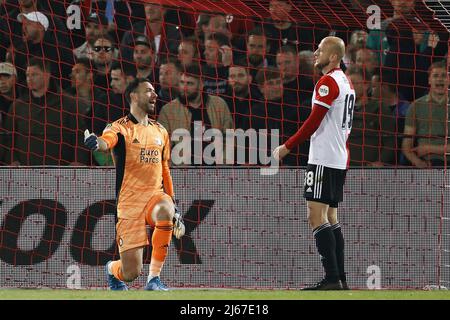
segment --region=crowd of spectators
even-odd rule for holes
[[[334,28],[332,24],[314,24],[311,19],[293,19],[296,9],[290,0],[271,0],[266,2],[268,18],[240,17],[232,14],[194,11],[187,8],[165,7],[157,1],[150,3],[132,1],[2,0],[0,5],[0,165],[112,165],[111,155],[89,151],[83,146],[83,133],[86,128],[100,136],[106,125],[128,114],[129,106],[124,94],[127,86],[134,78],[146,78],[154,85],[158,96],[156,111],[151,116],[162,124],[172,136],[178,128],[194,136],[200,122],[202,132],[210,128],[219,129],[224,135],[227,129],[257,130],[267,132],[269,142],[262,151],[269,156],[271,152],[271,135],[276,134],[280,144],[297,131],[310,114],[314,85],[320,75],[314,67],[313,56],[321,39],[329,35],[339,35],[346,43],[348,49],[341,65],[353,83],[357,96],[354,107],[353,128],[349,140],[350,166],[406,166],[427,167],[444,165],[450,127],[448,123],[448,34],[433,30],[416,12],[416,0],[384,0],[393,16],[384,15],[379,29],[363,29],[352,26]],[[309,147],[307,143],[290,153],[282,164],[289,166],[306,166]],[[184,164],[215,164],[209,158],[196,159],[193,153],[183,155]],[[241,164],[253,164],[248,147]]]

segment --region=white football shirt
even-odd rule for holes
[[[347,140],[351,130],[352,124],[354,105],[356,96],[352,83],[341,69],[337,68],[331,70],[320,78],[315,87],[312,99],[312,105],[316,104],[329,109],[316,132],[311,137],[308,163],[338,169],[347,169],[348,166],[349,154],[347,146]]]

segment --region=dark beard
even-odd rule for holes
[[[144,111],[148,114],[153,114],[155,110],[155,105],[151,104],[150,102],[146,102],[141,105],[139,105],[139,108]]]
[[[327,66],[330,64],[330,61],[326,62],[328,63],[317,64],[316,67],[317,69],[321,71]]]
[[[178,96],[179,101],[185,105],[189,105],[192,102],[196,100],[199,94],[199,92],[192,93],[186,96],[184,92],[180,92],[179,91]]]
[[[239,97],[243,98],[247,96],[249,91],[248,86],[240,86],[233,88],[234,92],[234,93],[237,97]]]
[[[258,66],[263,63],[263,56],[259,55],[252,54],[248,56],[249,61],[252,66]]]

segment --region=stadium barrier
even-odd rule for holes
[[[258,168],[177,168],[172,171],[179,207],[184,212],[187,232],[180,242],[174,238],[162,276],[169,285],[175,287],[205,287],[295,289],[320,278],[322,270],[306,218],[306,207],[302,194],[304,170],[282,168],[277,175],[261,176]],[[113,168],[0,168],[0,287],[40,287],[84,289],[105,288],[104,264],[117,256],[114,225],[115,221],[115,173]],[[449,218],[450,205],[449,183],[440,169],[421,170],[407,169],[353,169],[348,172],[343,203],[338,209],[346,243],[346,263],[350,287],[363,289],[420,288],[430,285],[448,285],[450,278],[450,255],[442,240],[442,221]],[[148,270],[146,265],[143,273],[131,286],[142,289]],[[149,251],[145,250],[145,263],[149,263]]]

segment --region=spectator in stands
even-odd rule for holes
[[[133,60],[137,71],[136,76],[138,78],[144,78],[150,81],[154,85],[157,91],[156,83],[159,77],[158,73],[159,71],[155,63],[155,54],[156,50],[153,42],[149,41],[148,37],[142,36],[137,36],[134,41],[134,45],[133,52]],[[130,43],[132,47],[133,43]]]
[[[289,45],[281,46],[276,57],[276,63],[283,80],[283,104],[284,108],[296,109],[296,118],[301,124],[307,119],[311,111],[310,101],[314,86],[312,77],[306,74],[300,73],[299,57],[295,48]],[[302,146],[299,152],[308,154],[309,151]],[[303,163],[303,158],[300,159]]]
[[[381,79],[378,73],[372,77],[371,86],[371,99],[377,103],[379,108],[378,115],[380,124],[379,127],[380,132],[379,137],[381,142],[380,147],[380,155],[379,162],[371,165],[375,166],[394,165],[394,166],[407,164],[407,161],[401,150],[405,120],[406,115],[410,105],[407,101],[403,99],[397,88],[397,80],[393,78],[390,70],[382,68]]]
[[[179,89],[180,73],[182,69],[180,65],[177,60],[173,58],[169,58],[161,62],[159,74],[159,89],[157,92],[158,96],[155,111],[155,115],[158,116],[163,106],[168,103],[177,98],[179,94]]]
[[[207,32],[208,28],[209,21],[211,16],[211,14],[203,13],[201,15],[200,13],[196,21],[196,25],[194,34],[199,43],[200,43],[202,47],[205,41],[205,33]]]
[[[113,59],[117,58],[117,52],[113,38],[108,34],[104,34],[95,40],[94,45],[94,52],[93,59],[95,75],[94,80],[94,85],[105,92],[106,92],[109,87],[109,82],[110,67],[113,61]]]
[[[205,92],[209,94],[221,95],[226,92],[229,65],[232,63],[232,49],[228,38],[224,35],[220,33],[213,33],[206,38],[204,55],[205,59],[205,62],[202,66],[203,84]]]
[[[108,21],[104,15],[93,12],[87,17],[85,27],[85,35],[86,41],[79,47],[74,49],[73,52],[77,59],[83,58],[93,59],[94,51],[94,44],[97,39],[107,30],[108,26]]]
[[[198,136],[203,137],[203,132],[194,132],[202,127],[206,130],[212,128],[217,129],[224,133],[226,129],[231,129],[233,126],[232,119],[225,101],[218,96],[210,95],[203,90],[203,82],[200,75],[200,70],[197,66],[193,65],[181,71],[179,91],[179,97],[163,107],[157,120],[167,129],[172,140],[182,137],[182,141],[185,141],[183,133],[189,132],[190,149],[180,152],[180,148],[172,149],[172,161],[176,164],[210,164],[215,162],[210,159],[206,161],[205,157],[195,152],[194,141]],[[181,131],[176,129],[182,129]]]
[[[76,120],[75,131],[68,131],[68,134],[73,135],[71,140],[75,142],[73,146],[75,149],[74,162],[81,165],[90,165],[94,164],[93,160],[88,149],[84,147],[84,129],[93,130],[95,120],[93,114],[93,107],[101,103],[106,104],[101,91],[93,86],[93,74],[90,62],[87,58],[82,58],[77,60],[72,68],[71,79],[71,87],[62,92],[62,104],[64,108],[63,112],[67,112],[68,116]]]
[[[14,61],[17,68],[19,82],[25,82],[25,71],[22,67],[28,65],[29,58],[36,57],[43,57],[52,63],[52,70],[54,75],[60,82],[60,86],[65,87],[70,83],[69,76],[73,62],[72,51],[67,48],[64,43],[59,44],[53,34],[49,30],[49,20],[47,16],[41,12],[35,11],[26,14],[22,13],[18,15],[18,21],[22,23],[23,41],[15,45],[15,50],[13,50],[15,57]]]
[[[252,114],[252,105],[262,99],[261,95],[255,86],[247,64],[246,59],[242,59],[232,64],[229,69],[228,84],[228,88],[224,99],[227,103],[231,114],[233,118],[234,128],[246,130],[252,128],[251,116]]]
[[[5,129],[6,120],[9,108],[19,94],[18,93],[18,89],[16,85],[16,77],[17,73],[15,67],[11,64],[7,62],[2,62],[4,63],[0,63],[0,165],[4,165],[3,160],[4,156],[7,151],[5,148],[7,141],[11,139],[11,137]]]
[[[417,25],[421,23],[421,19],[416,14],[414,10],[416,5],[416,0],[389,0],[393,8],[393,16],[385,19],[381,23],[381,29],[371,29],[367,38],[367,47],[373,50],[377,53],[379,53],[378,57],[380,65],[384,65],[385,63],[387,53],[394,50],[390,45],[397,41],[393,38],[390,42],[388,38],[389,28],[396,28],[400,25],[394,23],[397,21],[403,21],[407,22],[402,27],[402,34],[400,37],[406,37],[410,39],[413,39],[412,33],[407,32],[411,25]],[[419,40],[426,48],[426,39],[424,38]],[[399,47],[396,43],[395,47]],[[402,38],[397,40],[402,41]]]
[[[369,49],[365,48],[361,48],[355,51],[355,65],[361,68],[364,72],[365,79],[366,81],[370,81],[370,80],[374,74],[379,73],[378,71],[378,67],[379,67],[377,59],[376,54],[375,52]]]
[[[267,55],[270,49],[270,46],[267,38],[261,28],[255,28],[248,33],[246,46],[247,50],[246,52],[249,66],[250,68],[250,72],[255,82],[256,75],[260,69],[266,68],[269,64],[267,59]]]
[[[423,168],[433,166],[444,166],[450,159],[448,155],[445,160],[445,154],[449,153],[448,145],[446,140],[450,133],[450,127],[448,124],[448,93],[449,81],[446,61],[440,61],[432,64],[429,69],[429,93],[413,102],[408,111],[405,124],[404,136],[402,147],[403,152],[413,166]]]
[[[232,64],[229,69],[228,86],[227,92],[224,98],[227,104],[233,119],[234,128],[237,130],[243,130],[245,131],[253,128],[254,124],[252,120],[253,106],[256,103],[262,101],[262,96],[254,83],[247,64],[247,60],[243,58]],[[244,146],[236,141],[235,144],[235,163],[242,164],[257,164],[256,159],[251,157],[255,155],[255,146],[250,146],[250,138],[248,144]]]
[[[362,30],[354,30],[351,35],[349,43],[346,48],[346,53],[343,59],[343,61],[346,67],[348,67],[356,62],[356,51],[362,48],[366,48],[366,45],[368,34],[366,31]]]
[[[114,62],[111,66],[111,90],[105,91],[93,86],[93,73],[88,59],[78,59],[72,70],[72,87],[63,94],[63,104],[69,109],[72,114],[77,115],[78,126],[78,134],[77,138],[83,146],[84,130],[88,129],[96,134],[101,135],[107,124],[112,122],[128,113],[128,103],[123,95],[126,87],[134,78],[133,74],[133,70],[122,69],[122,65],[118,62]],[[100,165],[112,165],[112,160],[109,154],[98,152],[92,152],[94,159],[91,159],[88,150],[78,150],[78,162],[87,161],[86,165],[93,163]]]
[[[180,64],[182,68],[186,68],[194,63],[195,64],[200,65],[199,45],[198,41],[193,37],[189,37],[181,40],[178,49],[178,53],[177,57]]]
[[[118,38],[122,39],[126,31],[132,30],[132,26],[137,24],[137,23],[145,21],[146,17],[146,13],[144,8],[144,4],[140,1],[114,1],[114,12],[113,20],[118,27],[117,30]],[[164,22],[180,28],[183,35],[186,36],[193,35],[195,26],[195,20],[185,7],[181,7],[177,8],[167,8],[164,19]]]
[[[291,14],[294,8],[291,1],[287,0],[270,0],[269,7],[271,18],[263,22],[264,33],[270,42],[270,50],[268,56],[269,60],[269,64],[274,65],[275,56],[279,48],[284,45],[290,45],[295,47],[297,52],[301,50],[310,50],[314,51],[316,46],[324,37],[329,35],[329,31],[324,29],[318,28],[312,24],[304,23],[295,23],[295,21]]]
[[[132,61],[133,49],[135,47],[134,42],[138,36],[145,36],[151,41],[155,49],[154,53],[156,65],[159,65],[159,56],[172,54],[176,54],[179,43],[179,41],[182,37],[181,29],[177,26],[181,24],[166,23],[166,18],[167,9],[160,4],[145,3],[144,6],[146,21],[138,22],[132,26],[132,30],[127,32],[122,39],[121,55],[124,60],[130,62]]]
[[[315,68],[314,65],[314,52],[309,50],[304,50],[299,52],[299,64],[301,69],[300,70],[301,74],[312,79],[313,83],[316,83],[318,79],[320,76],[320,71]]]
[[[107,102],[103,91],[94,85],[94,75],[90,61],[86,58],[82,58],[77,60],[72,68],[71,79],[71,87],[64,91],[63,94],[64,104],[70,106],[69,110],[73,110],[73,113],[78,115],[80,121],[78,126],[83,135],[84,129],[89,129],[90,132],[94,132],[97,134],[101,134],[103,128],[96,130],[94,113],[94,109],[105,107]]]
[[[2,62],[0,65],[0,128],[3,128],[5,118],[10,106],[17,96],[19,96],[18,89],[16,85],[16,81],[17,73],[16,68],[10,63],[6,62]]]
[[[252,20],[245,17],[236,16],[230,13],[222,13],[218,14],[214,13],[203,13],[198,16],[196,30],[196,37],[202,44],[208,36],[213,33],[223,33],[228,37],[234,48],[244,51],[245,49],[245,35],[254,28],[254,24]],[[233,0],[226,1],[228,6],[233,6]],[[211,0],[213,1],[222,2],[222,0]],[[240,3],[236,3],[236,5],[241,5]]]
[[[76,144],[71,133],[76,132],[76,120],[65,110],[66,106],[62,103],[60,93],[51,86],[51,66],[49,62],[41,59],[34,58],[29,61],[26,71],[26,76],[29,92],[21,96],[12,104],[7,117],[6,129],[12,136],[7,145],[10,152],[5,158],[6,162],[13,165],[68,165],[74,161],[74,148]]]
[[[251,19],[245,18],[241,18],[232,14],[209,14],[209,19],[204,31],[203,39],[206,40],[211,34],[216,33],[220,33],[226,35],[230,43],[234,49],[243,53],[245,52],[245,39],[248,32],[253,29],[253,23]]]
[[[222,14],[208,14],[209,18],[207,23],[204,29],[204,41],[209,38],[212,34],[219,33],[220,33],[226,36],[229,40],[230,41],[233,35],[232,34],[228,27],[227,21],[226,20],[226,16]]]
[[[254,128],[259,130],[267,128],[269,136],[278,135],[280,143],[287,140],[291,136],[296,133],[298,128],[304,123],[300,118],[297,105],[286,103],[285,99],[283,83],[280,72],[274,66],[259,70],[257,74],[256,79],[259,89],[263,96],[263,101],[255,104],[252,109],[252,121]],[[307,158],[309,150],[309,143],[305,146],[298,147],[292,150],[290,154],[283,159],[283,164],[288,165],[303,166],[307,164]],[[269,146],[270,142],[268,142],[269,149],[265,153],[270,154],[272,149],[277,146]],[[274,130],[278,130],[277,134]],[[268,141],[272,141],[269,137]]]
[[[128,85],[130,83],[135,79],[135,73],[133,68],[128,64],[124,64],[119,61],[114,61],[110,68],[111,90],[108,90],[107,97],[108,103],[97,106],[94,114],[96,121],[94,132],[102,132],[107,125],[124,116],[129,113],[129,104],[125,96],[125,92]]]
[[[355,91],[356,99],[354,103],[353,112],[352,130],[348,139],[348,143],[350,152],[350,166],[362,166],[371,165],[379,160],[379,122],[378,120],[379,100],[369,100],[368,93],[368,83],[364,77],[364,70],[360,67],[355,65],[351,65],[346,69],[346,74],[350,79],[353,85]]]
[[[428,27],[420,20],[410,17],[405,21],[402,19],[393,20],[389,25],[386,31],[389,46],[389,50],[386,52],[385,65],[394,71],[390,73],[398,79],[398,90],[406,100],[412,101],[426,94],[428,82],[427,70],[435,58],[443,59],[444,53],[438,50],[439,36],[433,32],[427,31]]]
[[[367,47],[378,53],[379,59],[382,65],[392,69],[391,73],[398,81],[398,90],[405,99],[410,102],[426,94],[428,81],[427,70],[432,62],[444,58],[447,51],[447,45],[446,40],[449,34],[439,36],[429,28],[415,12],[416,1],[406,0],[390,0],[393,8],[393,16],[382,21],[380,30],[375,29],[370,31],[367,41]]]
[[[298,70],[300,66],[299,61],[299,56],[295,48],[289,45],[285,45],[280,48],[276,56],[276,65],[282,76],[285,93],[290,97],[288,101],[298,105],[302,102],[310,99],[314,88],[314,84],[311,75],[302,70]],[[302,116],[303,121],[307,119]]]
[[[124,94],[127,87],[136,77],[136,73],[135,73],[133,68],[126,69],[119,61],[114,61],[111,67],[111,91],[115,94]]]
[[[6,19],[2,19],[0,22],[0,28],[9,36],[5,37],[6,41],[1,43],[7,48],[11,43],[15,49],[23,42],[22,35],[23,35],[21,22],[19,16],[21,14],[27,15],[33,12],[40,12],[48,18],[48,33],[47,38],[50,38],[52,43],[57,43],[61,46],[60,50],[70,51],[71,44],[67,39],[68,32],[65,23],[62,18],[62,16],[54,15],[49,5],[49,1],[45,0],[17,0],[14,9],[8,12]],[[67,74],[70,73],[70,67],[69,65]]]

